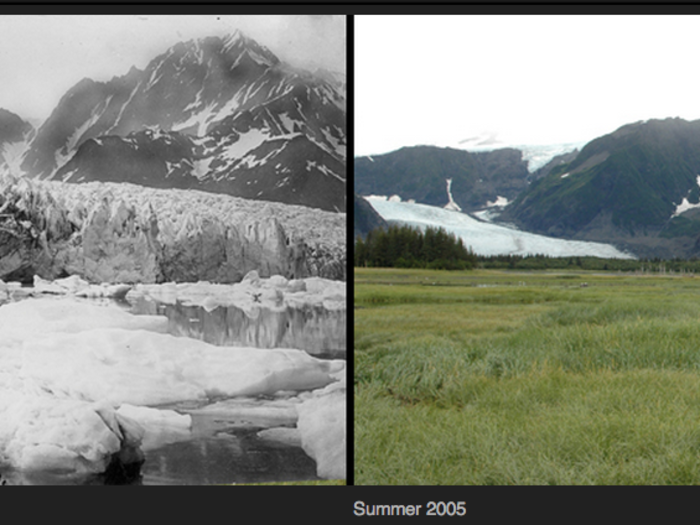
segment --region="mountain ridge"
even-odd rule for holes
[[[687,121],[677,118],[656,119],[624,125],[613,132],[589,142],[573,160],[559,165],[530,187],[505,209],[501,219],[512,221],[520,227],[539,233],[566,238],[597,241],[613,239],[643,256],[691,257],[699,253],[694,245],[700,242],[700,222],[678,207],[684,202],[691,207],[700,203],[700,186],[697,181],[700,170],[700,121]]]
[[[346,211],[346,146],[345,84],[329,72],[319,75],[287,65],[266,48],[238,31],[226,37],[209,37],[178,43],[156,57],[142,70],[132,67],[127,74],[102,82],[84,78],[68,90],[31,142],[21,164],[24,173],[41,179],[75,181],[138,179],[140,184],[165,188],[172,180],[179,180],[179,186],[257,199],[304,205],[334,211]],[[165,135],[183,146],[178,150],[147,142],[161,141]],[[260,189],[248,192],[239,180],[256,181]],[[134,170],[115,169],[115,158]],[[151,164],[159,167],[149,173],[146,167]],[[142,134],[150,129],[152,138]]]
[[[451,191],[457,204],[466,212],[481,216],[490,216],[492,221],[517,226],[520,230],[563,239],[608,243],[640,257],[659,258],[690,258],[700,256],[700,120],[688,121],[678,118],[666,118],[630,123],[587,143],[581,149],[555,156],[545,165],[524,177],[518,163],[500,163],[502,180],[516,180],[520,191],[511,189],[510,198],[496,183],[497,178],[492,174],[481,183],[489,181],[491,194],[499,194],[500,202],[479,193],[472,174],[471,195],[464,195],[457,173],[474,168],[477,158],[462,156],[462,162],[452,166],[446,161],[425,154],[425,160],[410,167],[395,162],[401,169],[385,162],[385,156],[358,159],[360,178],[356,177],[356,191],[362,195],[398,195],[403,199],[444,207],[450,199],[444,182],[453,177]],[[383,163],[384,172],[373,181],[365,167],[378,160]],[[427,149],[409,148],[416,156]],[[442,151],[446,156],[451,153],[434,147],[433,153]],[[436,175],[439,167],[450,167]]]
[[[474,153],[463,150],[430,146],[403,147],[391,153],[355,158],[355,191],[361,195],[377,194],[382,195],[400,195],[402,199],[438,206],[444,206],[450,202],[446,189],[447,179],[451,179],[451,193],[456,204],[465,211],[474,211],[487,207],[489,202],[495,202],[499,196],[509,199],[515,198],[527,185],[528,171],[520,150],[508,149]]]

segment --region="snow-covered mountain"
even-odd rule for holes
[[[415,226],[423,229],[427,227],[441,227],[460,238],[478,255],[517,255],[540,254],[557,257],[578,256],[593,256],[608,258],[630,259],[635,257],[620,251],[612,245],[590,242],[563,240],[525,232],[499,225],[480,221],[467,214],[438,207],[401,201],[397,198],[387,199],[383,197],[372,196],[365,198],[385,221]]]
[[[177,44],[151,61],[143,71],[133,68],[125,75],[102,83],[85,78],[67,92],[32,140],[20,168],[28,175],[46,179],[80,182],[95,180],[119,182],[128,181],[155,187],[177,187],[225,193],[241,197],[303,205],[333,211],[346,211],[346,101],[344,76],[327,71],[309,72],[286,65],[265,47],[237,31],[226,38],[212,37]]]

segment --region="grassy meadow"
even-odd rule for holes
[[[429,485],[655,485],[700,483],[700,277],[573,272],[524,272],[485,270],[461,272],[355,268],[354,383],[355,485]]]

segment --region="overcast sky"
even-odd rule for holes
[[[496,134],[501,141],[512,144],[544,144],[586,141],[611,132],[624,124],[652,118],[680,117],[689,120],[700,119],[700,70],[697,58],[700,47],[700,16],[586,16],[481,15],[417,16],[355,16],[355,155],[379,154],[418,144],[459,147],[459,142],[484,133]]]
[[[111,15],[56,16],[52,15],[0,15],[0,70],[2,74],[0,85],[0,107],[13,112],[26,119],[41,120],[47,118],[63,94],[84,77],[102,81],[126,74],[132,65],[142,70],[151,60],[177,42],[208,36],[229,34],[237,28],[271,50],[281,59],[303,67],[321,66],[345,72],[345,57],[346,25],[345,16],[311,16],[301,15],[279,16],[234,16],[180,15],[157,16]]]

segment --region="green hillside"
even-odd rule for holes
[[[629,124],[608,135],[596,139],[586,145],[573,161],[556,167],[545,177],[534,183],[509,206],[502,218],[513,221],[522,228],[542,234],[590,240],[605,240],[625,238],[656,237],[667,239],[694,236],[700,234],[700,221],[688,216],[673,217],[677,206],[685,197],[691,204],[700,201],[700,187],[697,181],[700,170],[700,121],[689,122],[679,119],[665,119]]]
[[[454,149],[429,146],[404,147],[388,154],[366,157],[359,157],[354,160],[354,188],[359,195],[400,195],[403,200],[413,199],[420,203],[442,206],[448,203],[446,179],[452,179],[451,192],[456,203],[466,211],[483,208],[488,201],[495,201],[499,195],[512,200],[527,187],[528,169],[520,150],[506,149],[475,153]]]

